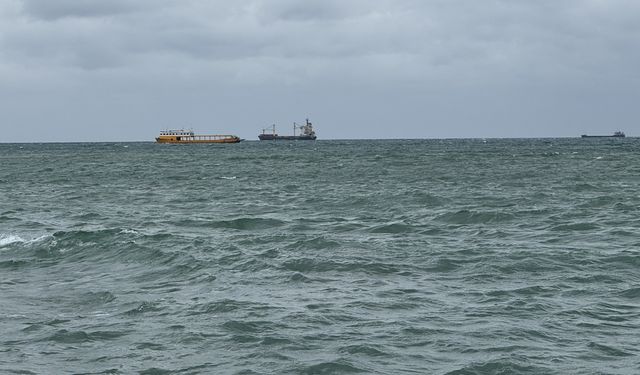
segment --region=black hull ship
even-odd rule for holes
[[[580,136],[583,138],[622,138],[626,137],[625,133],[621,131],[617,131],[612,135],[588,135],[584,134]]]
[[[271,128],[263,129],[263,133],[258,136],[261,141],[266,140],[316,140],[316,136],[315,132],[311,123],[307,118],[305,125],[299,126],[295,123],[293,127],[294,133],[293,135],[278,135],[276,132],[276,128],[275,123]],[[297,129],[301,130],[299,135],[295,134]],[[270,134],[266,130],[271,130]]]

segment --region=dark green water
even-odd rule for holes
[[[244,142],[236,145],[76,144],[0,144],[0,373],[33,374],[101,373],[108,374],[498,374],[638,374],[640,367],[640,139],[597,139],[393,141]]]

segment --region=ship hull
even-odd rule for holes
[[[625,135],[581,135],[582,138],[625,138]]]
[[[233,135],[202,135],[184,136],[166,135],[162,135],[156,138],[156,142],[161,143],[187,144],[200,143],[237,143],[241,141],[240,137]]]
[[[237,143],[242,140],[239,138],[216,139],[210,140],[184,140],[166,139],[156,138],[156,143],[177,144],[212,144],[233,143]]]
[[[284,136],[269,134],[261,134],[258,136],[260,141],[267,140],[283,140],[287,141],[296,140],[316,140],[317,136]]]

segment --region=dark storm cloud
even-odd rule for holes
[[[188,107],[197,118],[209,116],[207,106],[189,108],[199,101],[181,102],[192,93],[205,93],[218,103],[227,103],[216,113],[224,119],[224,110],[255,108],[257,118],[277,116],[290,110],[292,101],[303,113],[326,106],[325,114],[332,122],[353,121],[366,114],[373,133],[386,120],[404,116],[407,124],[428,114],[432,121],[448,121],[453,135],[507,134],[507,121],[515,116],[535,116],[538,123],[585,121],[578,107],[590,107],[589,121],[601,120],[615,112],[624,117],[636,113],[621,100],[613,102],[608,99],[619,93],[637,92],[640,79],[637,68],[640,63],[640,2],[628,0],[492,0],[482,1],[460,0],[306,0],[171,1],[167,0],[108,1],[88,0],[6,0],[0,4],[0,95],[15,99],[14,91],[27,92],[34,90],[74,98],[83,90],[94,90],[78,100],[105,103],[123,93],[131,97],[131,102],[150,103],[174,100],[176,113]],[[417,136],[445,135],[440,128],[425,126],[410,131]],[[510,135],[545,134],[558,128],[551,125],[535,134],[522,126]],[[465,124],[475,118],[491,124],[485,133]],[[145,134],[157,124],[146,123]]]

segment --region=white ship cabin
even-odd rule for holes
[[[160,132],[160,135],[169,136],[189,136],[193,137],[195,135],[193,131],[194,130],[188,130],[180,129],[178,130],[164,130]]]
[[[315,136],[315,133],[313,129],[312,123],[307,119],[306,120],[306,124],[300,127],[301,130],[303,135],[308,136]]]

